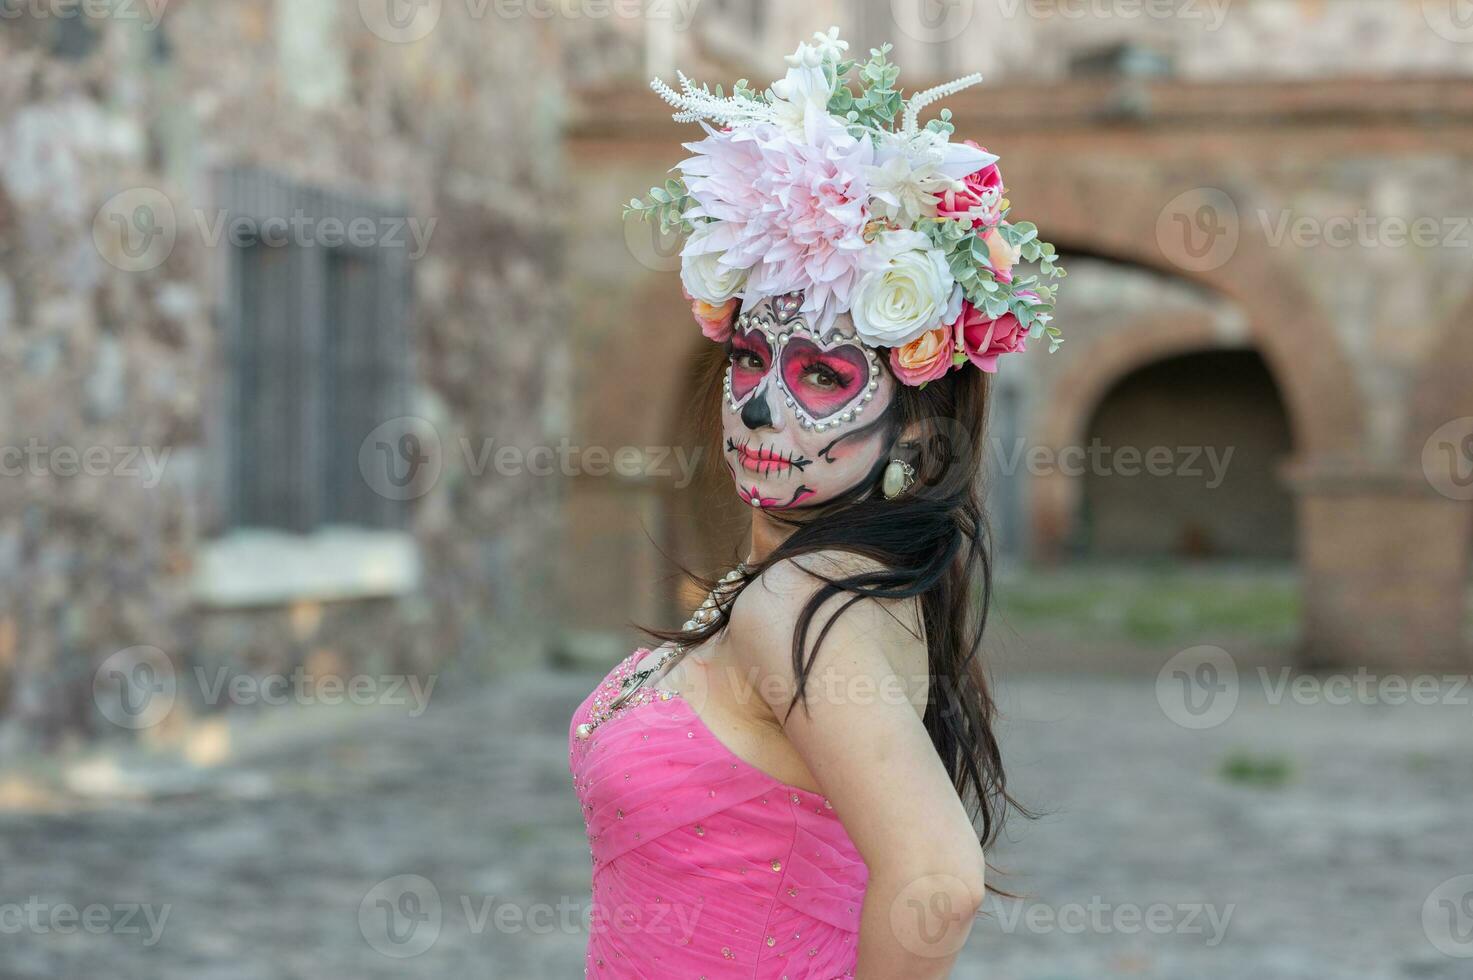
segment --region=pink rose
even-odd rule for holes
[[[995,224],[999,216],[998,203],[1003,195],[1003,183],[997,163],[992,163],[963,178],[964,190],[943,192],[938,207],[938,215],[948,218],[971,218],[973,227]],[[990,203],[984,204],[984,192],[996,189],[996,195]],[[965,145],[987,152],[974,141],[966,139]]]
[[[732,336],[735,314],[741,298],[735,297],[720,305],[712,305],[700,300],[695,299],[685,292],[686,299],[690,300],[692,312],[704,336],[713,342],[722,343]]]
[[[916,386],[940,378],[951,368],[954,343],[952,328],[947,324],[926,331],[914,340],[901,347],[890,349],[889,364],[897,379],[908,386]]]
[[[1026,351],[1027,332],[1012,313],[1006,313],[995,319],[990,319],[979,309],[964,300],[961,314],[954,326],[958,339],[958,345],[972,363],[985,372],[996,373],[998,359],[1002,354]]]

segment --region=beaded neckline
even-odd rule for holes
[[[664,649],[650,666],[633,670],[633,655],[621,665],[622,675],[618,679],[618,691],[606,705],[609,714],[630,704],[647,702],[651,697],[640,694],[644,689],[644,683],[649,677],[659,674],[666,666],[689,651],[689,645],[676,643]],[[683,626],[684,630],[689,631],[708,626],[724,613],[728,612],[742,581],[752,573],[746,562],[740,562],[735,568],[722,577]]]
[[[575,731],[576,738],[586,741],[599,726],[644,704],[675,701],[685,705],[692,724],[710,737],[731,760],[734,768],[739,766],[770,781],[776,789],[788,793],[796,805],[805,798],[817,804],[817,812],[833,812],[832,802],[820,792],[787,783],[736,754],[722,741],[678,691],[655,687],[639,687],[635,697],[613,707],[611,694],[617,697],[620,679],[629,673],[642,657],[654,651],[641,646],[619,664],[599,686],[590,704],[589,721],[580,724]]]
[[[676,691],[652,686],[639,686],[627,691],[623,690],[626,681],[635,674],[634,666],[643,656],[654,652],[641,646],[622,661],[598,687],[591,702],[589,720],[577,726],[575,733],[579,739],[587,739],[598,726],[634,707],[657,700],[668,701],[678,696]]]

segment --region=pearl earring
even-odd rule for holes
[[[909,489],[914,483],[916,474],[914,468],[903,460],[892,458],[886,468],[882,478],[881,489],[886,499],[893,500]]]

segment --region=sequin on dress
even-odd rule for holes
[[[641,647],[614,668],[574,713],[570,728],[570,768],[586,824],[593,866],[592,912],[585,973],[590,978],[820,980],[853,976],[867,869],[828,801],[822,795],[784,784],[734,755],[703,723],[692,706],[679,694],[648,685],[611,712],[622,682],[650,651]]]

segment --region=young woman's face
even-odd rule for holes
[[[871,424],[881,417],[895,395],[895,382],[876,354],[858,341],[849,314],[840,315],[823,337],[815,336],[798,310],[800,295],[768,298],[737,319],[723,395],[723,455],[743,501],[755,507],[779,509],[822,503],[853,487],[871,473],[885,449],[883,427]]]

